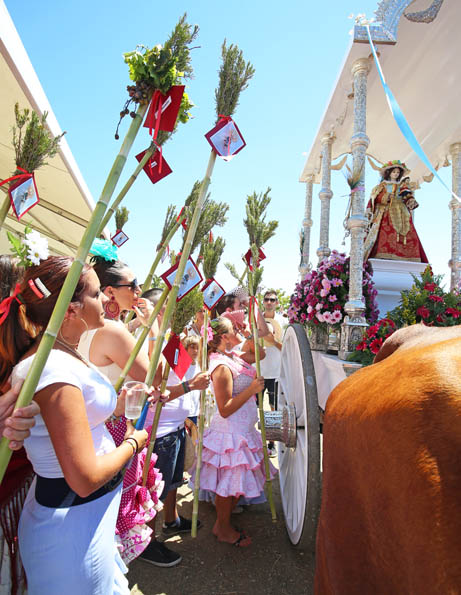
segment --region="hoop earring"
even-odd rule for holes
[[[60,328],[58,332],[58,338],[60,337],[65,344],[74,348],[75,348],[78,346],[78,342],[74,344],[65,338],[62,331],[62,327],[65,321],[64,321]]]
[[[79,342],[79,344],[82,340],[86,340],[89,330],[88,324],[86,322],[83,318],[79,318],[80,321],[84,323],[85,329],[80,337]]]
[[[106,318],[110,319],[114,319],[119,317],[120,313],[120,309],[118,303],[116,302],[114,297],[112,296],[110,300],[104,304],[104,309]]]

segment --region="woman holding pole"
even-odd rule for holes
[[[83,354],[108,377],[111,383],[115,384],[135,345],[135,340],[120,319],[120,313],[125,310],[135,310],[138,319],[144,324],[149,316],[152,306],[149,299],[139,298],[140,290],[134,274],[128,266],[118,260],[95,257],[94,262],[94,269],[98,276],[103,291],[108,300],[105,305],[106,320],[103,328],[91,331],[82,337],[79,347]],[[178,564],[181,560],[181,555],[155,540],[153,529],[156,512],[162,508],[162,494],[166,491],[162,476],[165,472],[160,473],[156,467],[157,455],[154,455],[149,463],[149,471],[145,488],[143,485],[142,476],[145,459],[145,452],[135,459],[125,475],[122,498],[117,523],[118,542],[122,547],[122,558],[126,564],[142,554],[142,559],[158,566],[169,567]],[[134,361],[127,379],[144,382],[149,364],[147,353],[140,350]],[[112,420],[106,425],[117,445],[123,440],[127,420],[123,416],[117,420]],[[170,394],[170,400],[184,395],[186,390],[182,384],[167,387]],[[200,378],[190,383],[199,382]]]
[[[93,256],[93,268],[99,279],[106,301],[104,306],[105,316],[104,325],[83,335],[78,347],[81,353],[105,375],[114,386],[135,345],[136,341],[120,319],[120,314],[127,310],[136,312],[137,320],[144,324],[152,311],[150,300],[139,298],[140,290],[134,274],[127,265],[118,260],[113,260],[105,256]],[[116,527],[117,539],[123,561],[127,564],[141,554],[150,543],[153,529],[147,525],[162,507],[159,496],[163,488],[162,476],[155,467],[156,457],[151,460],[150,464],[146,489],[142,487],[142,470],[145,456],[141,454],[135,456],[124,477],[122,497]],[[143,382],[148,368],[148,355],[142,348],[134,361],[127,379]],[[127,425],[127,419],[123,415],[118,418],[113,418],[107,422],[107,427],[116,444],[121,444]],[[98,250],[104,252],[104,247],[100,244]],[[147,348],[147,342],[143,345]]]
[[[216,494],[215,500],[217,519],[212,531],[219,541],[229,543],[239,547],[245,547],[251,545],[251,538],[241,531],[234,528],[231,523],[231,514],[240,496],[255,498],[263,492],[265,480],[262,442],[260,434],[255,428],[257,412],[254,396],[264,388],[264,378],[256,376],[255,369],[230,350],[240,343],[240,337],[234,330],[232,324],[228,319],[221,317],[211,322],[213,339],[208,342],[208,347],[210,364],[209,369],[218,410],[215,414],[208,429],[204,432],[200,486],[201,490],[208,490]],[[271,465],[271,475],[275,474],[275,469]]]
[[[121,494],[122,469],[147,440],[147,433],[128,427],[123,442],[117,448],[103,423],[112,413],[120,413],[124,407],[123,399],[118,400],[114,390],[104,377],[92,367],[76,349],[80,337],[87,330],[103,326],[104,300],[96,274],[85,264],[57,336],[53,348],[41,374],[34,399],[41,409],[24,447],[37,475],[26,499],[19,527],[19,546],[28,581],[28,592],[32,595],[42,594],[129,593],[128,584],[123,575],[126,569],[117,552],[114,535]],[[0,386],[10,378],[13,385],[25,378],[72,262],[70,258],[54,256],[26,269],[23,281],[1,305],[0,344],[2,355],[0,370]]]

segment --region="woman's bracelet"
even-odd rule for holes
[[[139,444],[137,440],[137,439],[132,436],[130,436],[124,440],[133,441],[136,445],[136,453],[139,453],[140,447],[139,449]]]
[[[183,393],[185,394],[191,391],[190,385],[189,385],[188,381],[185,381],[181,383],[183,388],[185,392]]]
[[[128,439],[124,439],[123,442],[129,444],[132,448],[133,449],[132,456],[134,456],[137,452],[135,445]]]

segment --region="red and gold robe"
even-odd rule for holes
[[[365,240],[364,253],[364,260],[371,258],[402,260],[420,262],[429,262],[416,232],[412,219],[411,211],[418,206],[409,187],[404,183],[394,183],[387,181],[383,181],[372,189],[370,200],[367,206],[367,211],[371,213],[371,224]]]

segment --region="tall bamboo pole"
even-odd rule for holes
[[[184,212],[178,220],[170,232],[165,239],[161,244],[158,250],[155,258],[147,276],[143,284],[143,290],[146,290],[150,288],[155,271],[165,251],[171,240],[179,228],[182,223],[185,219],[186,216]]]
[[[8,193],[4,196],[4,200],[0,208],[0,228],[2,227],[5,220],[7,216],[10,206],[10,198]]]
[[[146,463],[143,469],[142,482],[143,486],[146,486],[150,462],[152,455],[155,443],[157,430],[160,417],[161,411],[163,407],[163,403],[158,400],[156,407],[153,424],[152,425],[146,457]],[[166,361],[165,368],[163,374],[160,388],[160,392],[163,394],[165,392],[170,369],[170,365]]]
[[[148,105],[140,105],[126,135],[121,148],[115,160],[81,241],[75,258],[63,285],[52,314],[17,400],[15,409],[26,406],[30,403],[33,397],[42,372],[54,343],[81,274],[86,259],[103,217],[109,201],[113,193],[127,159],[128,155],[145,115]],[[3,478],[12,453],[8,446],[8,439],[2,438],[0,445],[0,483]]]
[[[270,477],[270,469],[269,460],[266,437],[263,402],[263,391],[258,394],[258,407],[260,423],[261,435],[263,446],[264,461],[266,480],[267,494],[273,522],[277,521],[275,506],[272,489],[272,481]],[[255,363],[258,377],[261,375],[259,345],[259,339],[255,313],[254,302],[251,311],[251,321],[255,350]],[[250,299],[254,298],[255,288],[253,288],[253,282],[252,273],[248,270],[249,287],[251,288],[251,295]]]
[[[194,493],[192,519],[191,535],[194,539],[197,535],[198,516],[199,500],[200,476],[202,460],[203,442],[205,415],[205,408],[206,390],[202,390],[200,397],[200,410],[199,417],[198,440],[196,463],[196,469],[194,487]],[[203,326],[204,330],[202,348],[202,371],[207,370],[207,341],[208,319],[208,310],[205,309]]]
[[[163,255],[165,250],[181,224],[185,218],[185,214],[183,214],[162,243],[157,251],[156,256],[154,260],[150,270],[145,280],[142,285],[143,291],[150,289],[153,277],[157,267]],[[128,324],[132,320],[134,313],[132,310],[128,315],[125,320],[125,324]]]
[[[169,299],[156,342],[154,351],[150,359],[149,368],[147,373],[145,382],[147,386],[151,385],[159,362],[163,341],[175,308],[177,295],[179,290],[179,286],[182,279],[187,261],[189,257],[193,239],[195,236],[201,212],[211,179],[212,174],[216,159],[216,153],[212,150],[210,155],[206,173],[201,185],[199,195],[189,227],[178,267],[173,285],[170,291]],[[158,403],[151,432],[151,440],[155,441],[161,410],[160,404]],[[145,467],[149,468],[151,456],[147,452],[145,463]]]
[[[120,374],[120,375],[114,387],[117,393],[119,392],[141,348],[165,301],[169,293],[169,289],[165,288],[158,301],[146,324],[142,330],[132,351],[128,360]]]
[[[153,141],[150,146],[130,177],[120,192],[106,212],[97,233],[98,236],[103,233],[104,229],[119,205],[130,189],[137,178],[138,175],[150,158],[156,149],[156,145]]]

